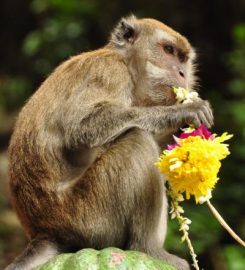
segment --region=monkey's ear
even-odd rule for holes
[[[136,22],[137,20],[135,16],[131,15],[131,16],[126,18],[122,18],[121,20],[115,28],[113,32],[112,33],[111,39],[112,43],[117,44],[115,45],[123,46],[128,43],[133,44],[138,34],[138,28]]]

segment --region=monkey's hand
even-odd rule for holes
[[[166,107],[164,106],[158,107],[144,108],[144,111],[142,111],[137,122],[139,127],[154,133],[157,134],[161,133],[165,130],[171,130],[175,131],[184,126],[189,125],[196,127],[199,127],[203,122],[209,129],[213,124],[213,115],[212,110],[208,101],[198,99],[190,103],[179,104],[171,106]]]
[[[206,127],[210,128],[213,124],[213,115],[212,110],[208,101],[200,100],[202,99],[198,99],[193,102],[185,104],[182,105],[180,109],[180,114],[179,123],[182,127],[186,125],[190,125],[195,127],[195,128],[199,127],[201,123],[205,124]]]
[[[159,126],[156,122],[155,129],[151,132],[154,136],[159,145],[165,147],[165,145],[170,143],[172,139],[172,135],[179,131],[181,127],[182,128],[191,125],[189,126],[199,127],[202,122],[209,128],[213,123],[213,116],[212,111],[208,102],[204,101],[199,98],[199,99],[192,100],[192,102],[180,104],[179,105],[171,106],[172,108],[166,110],[159,122]],[[148,123],[154,124],[154,121],[149,121]],[[149,126],[145,129],[150,130]]]

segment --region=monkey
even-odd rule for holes
[[[9,146],[9,184],[12,203],[29,241],[25,251],[9,265],[5,270],[28,270],[44,263],[58,254],[88,248],[101,249],[112,246],[127,250],[136,250],[165,261],[181,270],[191,269],[185,260],[167,252],[163,247],[167,229],[167,201],[164,177],[154,165],[158,159],[164,138],[188,124],[198,127],[202,122],[208,127],[213,126],[213,114],[209,102],[200,98],[189,104],[177,104],[172,91],[172,86],[179,86],[194,91],[196,86],[195,63],[195,52],[186,38],[168,26],[154,19],[145,18],[139,19],[132,15],[121,19],[112,32],[109,42],[102,48],[74,56],[59,65],[41,85],[24,106],[18,116]]]

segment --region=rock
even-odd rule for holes
[[[38,267],[36,270],[149,270],[177,270],[176,268],[168,264],[157,259],[155,259],[143,253],[135,251],[124,251],[117,248],[111,248],[106,248],[100,251],[92,249],[84,249],[75,253],[61,254],[52,259],[48,262],[43,265]]]

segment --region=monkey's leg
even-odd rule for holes
[[[163,260],[177,268],[179,270],[189,270],[191,269],[190,266],[187,261],[175,255],[171,254],[166,251],[161,247],[158,247],[158,249],[155,245],[155,247],[152,247],[148,248],[148,252],[147,252],[150,256]]]
[[[190,267],[186,260],[183,259],[167,252],[167,251],[163,249],[165,238],[167,226],[167,203],[165,191],[164,189],[163,199],[164,197],[160,215],[159,221],[154,224],[156,229],[152,228],[152,231],[149,231],[148,236],[146,243],[146,252],[150,255],[159,259],[163,260],[176,267],[177,269],[182,270],[188,270],[191,268]]]
[[[190,269],[189,264],[183,259],[169,253],[163,249],[167,226],[167,204],[166,191],[164,185],[164,179],[160,173],[154,165],[152,161],[148,159],[149,164],[146,157],[142,156],[142,158],[145,162],[144,166],[149,171],[145,174],[145,178],[141,179],[142,187],[140,188],[146,192],[137,194],[137,200],[139,203],[132,218],[132,222],[130,225],[130,236],[127,248],[147,253],[151,256],[167,262],[180,270],[186,270]],[[154,148],[152,150],[153,153]],[[149,148],[149,141],[148,146]]]
[[[166,213],[162,212],[159,218],[159,224],[155,223],[155,217],[150,214],[155,212],[152,208],[152,213],[148,212],[148,218],[146,215],[143,219],[142,215],[140,218],[143,223],[145,217],[145,224],[141,224],[135,221],[134,224],[137,224],[137,226],[134,230],[134,234],[130,242],[128,247],[129,249],[144,252],[153,257],[167,262],[175,267],[179,270],[189,270],[190,267],[186,260],[169,253],[162,248],[164,243],[166,226],[167,222],[166,217]],[[141,235],[137,235],[137,231],[142,233]],[[144,233],[141,232],[144,230]],[[149,223],[152,222],[152,224]]]
[[[187,270],[191,269],[187,261],[181,258],[167,252],[167,251],[163,249],[163,242],[162,245],[159,243],[159,239],[156,239],[154,233],[149,233],[148,236],[149,238],[143,239],[144,235],[143,234],[141,238],[137,237],[137,241],[136,239],[132,239],[128,249],[140,251],[146,253],[151,256],[166,262],[175,267],[179,270]]]
[[[16,258],[12,263],[5,268],[5,270],[29,270],[34,268],[46,262],[53,257],[59,254],[58,249],[55,243],[53,243],[45,239],[45,238],[38,237],[33,239],[32,239],[21,255]]]

